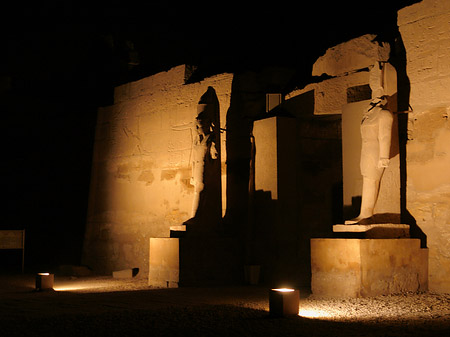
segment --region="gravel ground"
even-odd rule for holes
[[[349,298],[336,299],[316,298],[302,289],[299,316],[283,318],[274,318],[269,315],[268,288],[254,286],[164,289],[150,289],[145,278],[118,280],[107,277],[95,277],[74,279],[55,277],[55,292],[34,292],[34,275],[0,277],[0,337],[7,336],[176,336],[386,336],[450,336],[450,294],[411,293],[359,299]]]

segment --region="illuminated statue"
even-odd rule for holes
[[[191,183],[194,187],[194,196],[191,214],[192,218],[196,217],[199,207],[201,198],[201,194],[205,187],[205,167],[209,161],[218,159],[218,153],[216,143],[218,140],[219,129],[218,128],[218,106],[215,91],[212,87],[208,87],[208,89],[202,96],[199,101],[197,108],[197,115],[194,121],[180,126],[173,127],[174,130],[191,129],[193,141],[192,145],[191,164],[192,166]]]
[[[394,68],[391,64],[379,62],[370,71],[370,86],[372,90],[372,100],[363,115],[360,131],[362,143],[360,165],[361,173],[363,177],[362,198],[360,213],[357,217],[351,220],[345,221],[345,224],[355,224],[359,223],[363,220],[369,218],[374,215],[374,210],[378,195],[381,179],[385,169],[389,166],[393,118],[393,114],[390,110],[396,109],[390,107],[391,98],[397,93],[396,73]]]
[[[197,113],[198,113],[194,123],[193,132],[192,172],[191,183],[194,187],[194,198],[192,206],[192,218],[196,215],[198,209],[200,198],[200,194],[204,188],[204,176],[205,160],[211,159],[216,160],[218,156],[214,131],[216,126],[212,114],[214,112],[210,105],[206,103],[202,103],[202,100],[199,101]]]

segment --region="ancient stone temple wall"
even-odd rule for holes
[[[230,104],[232,74],[223,74],[208,78],[196,83],[185,84],[186,68],[184,65],[137,81],[125,84],[116,88],[114,105],[100,109],[98,113],[90,193],[83,262],[99,272],[109,272],[113,270],[139,267],[144,276],[148,270],[148,243],[150,237],[169,237],[170,226],[179,225],[191,217],[191,212],[194,188],[191,184],[191,168],[193,135],[186,125],[194,120],[197,114],[197,104],[210,85],[214,89],[220,105],[221,127],[225,127],[226,113]],[[221,162],[225,164],[225,150],[223,150]]]
[[[402,220],[411,226],[411,237],[421,238],[421,246],[428,248],[429,259],[428,280],[429,290],[439,292],[450,292],[450,126],[449,122],[450,106],[450,2],[443,0],[425,0],[400,10],[398,14],[398,24],[401,36],[389,56],[396,67],[398,74],[399,123],[408,122],[399,126],[400,143],[406,144],[406,156],[400,159],[405,170],[400,174],[406,183],[401,196]],[[372,36],[364,36],[329,49],[314,65],[313,74],[318,76],[324,73],[332,77],[321,82],[310,84],[303,89],[292,92],[287,99],[303,95],[308,92],[314,92],[314,113],[317,115],[342,112],[347,107],[370,98],[367,91],[368,75],[365,69],[371,59],[378,58],[381,54],[372,49],[369,53],[363,51],[374,45],[366,42]],[[395,194],[400,187],[398,183],[394,183]],[[344,200],[346,184],[344,171]],[[406,54],[406,60],[403,66],[402,59]],[[411,111],[405,105],[405,97]],[[343,124],[343,138],[346,132]]]
[[[359,211],[358,199],[360,200],[362,192],[362,183],[363,179],[360,170],[361,144],[360,128],[362,116],[370,101],[372,93],[369,85],[370,79],[370,69],[380,61],[388,61],[391,56],[391,46],[387,43],[380,43],[376,41],[377,35],[367,34],[335,46],[328,49],[325,54],[317,59],[313,66],[312,74],[316,76],[327,75],[328,79],[315,83],[309,84],[305,88],[291,92],[286,99],[292,99],[312,91],[314,98],[314,115],[318,116],[331,115],[341,115],[342,123],[342,152],[344,220],[357,216]],[[390,163],[381,182],[380,193],[375,209],[375,213],[389,216],[391,220],[398,223],[400,215],[400,181],[398,139],[396,129],[397,125],[395,117],[391,146]]]
[[[410,104],[413,110],[408,116],[408,136],[406,152],[407,170],[407,210],[413,217],[424,234],[429,248],[429,290],[440,292],[450,292],[450,120],[450,2],[446,0],[423,0],[423,1],[398,11],[398,24],[406,51],[407,63],[407,73],[410,83]]]

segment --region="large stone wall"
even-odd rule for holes
[[[410,102],[413,112],[409,113],[408,124],[407,159],[407,208],[426,237],[429,250],[429,290],[440,292],[450,292],[450,124],[449,120],[450,114],[450,2],[446,0],[425,0],[398,11],[398,24],[406,51],[407,61],[407,73],[410,83]]]
[[[366,97],[360,99],[356,98],[352,99],[349,94],[353,88],[357,88],[364,89],[368,87],[369,79],[369,67],[373,65],[378,60],[382,60],[387,61],[389,58],[390,48],[388,44],[380,44],[374,41],[377,36],[372,34],[368,34],[342,43],[327,50],[325,54],[317,59],[313,66],[312,75],[315,76],[327,75],[329,78],[318,82],[309,84],[303,88],[295,90],[286,96],[286,100],[310,91],[314,91],[314,115],[342,114],[342,107],[348,103],[369,99],[371,92],[362,92]]]
[[[196,83],[185,84],[186,66],[179,66],[170,70],[116,88],[114,105],[100,109],[98,113],[90,193],[83,262],[98,272],[104,273],[119,269],[139,267],[145,276],[148,269],[148,242],[150,237],[168,237],[171,225],[179,225],[191,217],[193,190],[191,183],[192,135],[190,129],[182,126],[193,121],[197,114],[197,103],[210,85],[215,89],[220,106],[221,128],[225,127],[227,111],[230,105],[232,74],[223,74],[208,78]],[[225,165],[225,146],[222,138],[222,165]]]
[[[391,47],[387,42],[380,43],[376,41],[377,35],[368,34],[342,43],[327,50],[325,54],[318,58],[313,66],[312,72],[314,76],[328,75],[326,79],[315,83],[308,84],[305,88],[294,91],[287,95],[286,100],[292,99],[310,92],[314,94],[314,115],[328,115],[337,114],[342,115],[342,136],[343,184],[344,220],[356,217],[359,212],[359,206],[356,201],[353,206],[353,199],[357,200],[362,195],[362,177],[360,173],[360,158],[361,146],[360,125],[363,112],[369,104],[372,93],[369,85],[370,79],[369,69],[381,61],[389,61],[391,54]],[[389,214],[392,221],[399,222],[400,208],[400,181],[398,143],[398,135],[394,126],[390,164],[382,178],[379,197],[376,205],[375,212],[381,214]]]
[[[404,97],[408,98],[413,111],[407,114],[407,132],[402,133],[402,142],[406,141],[406,155],[404,159],[406,183],[406,192],[402,217],[414,228],[416,237],[420,237],[429,249],[429,290],[440,292],[450,292],[450,122],[450,2],[446,0],[425,0],[400,10],[398,14],[398,24],[402,39],[396,42],[394,60],[398,73],[399,107],[402,111],[406,110]],[[287,95],[288,100],[312,91],[314,95],[314,115],[341,113],[343,107],[349,103],[349,94],[352,87],[364,90],[364,85],[368,83],[368,72],[364,69],[378,56],[387,57],[383,46],[376,47],[371,41],[374,36],[369,35],[346,42],[329,49],[326,54],[319,58],[314,65],[313,74],[318,76],[324,73],[332,77],[319,82],[310,84]],[[402,55],[399,47],[402,43],[406,54],[406,73],[401,63]]]

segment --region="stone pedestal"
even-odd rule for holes
[[[172,238],[176,238],[185,237],[186,235],[187,226],[185,225],[180,225],[176,226],[171,226],[170,229],[170,237]]]
[[[179,239],[175,238],[150,238],[149,257],[149,272],[148,283],[150,286],[157,287],[177,288],[179,283]]]
[[[410,238],[409,232],[410,226],[405,224],[375,224],[363,225],[365,224],[345,225],[339,224],[333,226],[333,232],[338,233],[342,236],[346,235],[350,236],[352,234],[359,234],[363,237],[360,238],[375,239],[402,238]]]
[[[232,238],[208,237],[187,237],[171,238],[150,238],[149,274],[148,281],[150,286],[162,288],[175,288],[179,286],[199,286],[222,285],[233,285],[242,283],[244,276],[244,267],[241,259],[242,255],[241,248],[236,239]]]
[[[312,274],[311,287],[314,295],[328,297],[366,297],[407,292],[424,291],[428,290],[428,249],[420,249],[420,239],[351,239],[339,238],[337,239],[311,239],[311,268]]]
[[[251,217],[246,235],[249,239],[247,253],[250,261],[261,265],[261,278],[266,283],[275,286],[286,282],[293,284],[300,282],[296,275],[307,275],[310,267],[301,262],[308,257],[301,254],[299,238],[306,229],[299,225],[299,205],[301,198],[298,189],[297,179],[300,175],[299,170],[300,165],[298,152],[297,123],[295,118],[277,116],[254,121],[253,133],[255,140],[254,193],[249,196],[250,203],[249,212]]]

